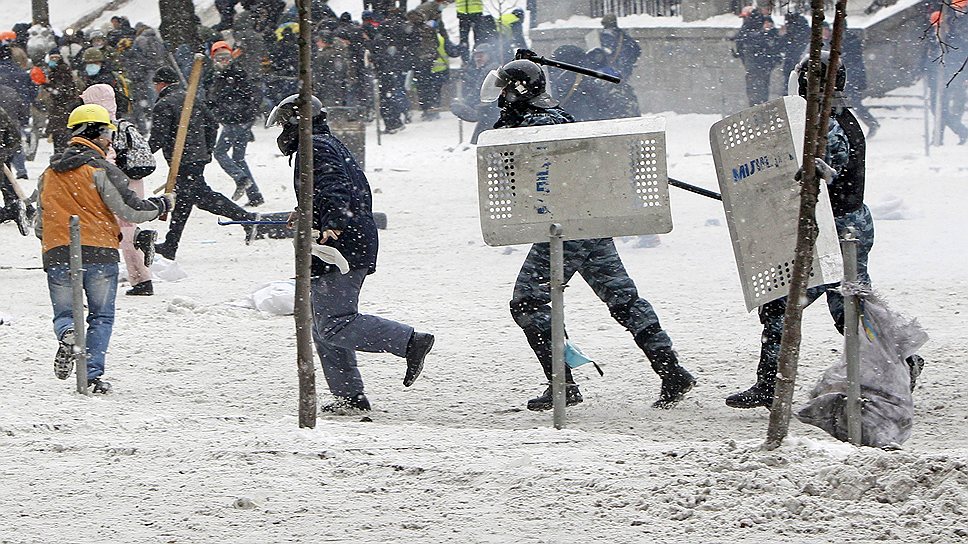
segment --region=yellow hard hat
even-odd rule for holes
[[[85,104],[77,107],[70,113],[67,124],[67,128],[74,128],[80,125],[88,123],[97,123],[106,125],[113,131],[117,129],[111,121],[109,112],[102,106],[95,104]]]

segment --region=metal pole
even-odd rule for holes
[[[560,224],[552,224],[550,228],[550,253],[552,340],[552,381],[553,421],[555,429],[561,429],[565,427],[565,398],[564,325],[564,304],[563,300],[564,280],[562,228]]]
[[[381,135],[380,121],[381,115],[381,108],[382,92],[379,78],[375,78],[375,85],[376,93],[375,100],[375,113],[374,117],[377,139],[377,145],[382,146]]]
[[[458,102],[463,104],[462,83],[459,79],[455,85],[456,87],[455,92]],[[463,143],[463,124],[462,120],[458,116],[458,135],[459,139],[458,143],[459,145]],[[462,78],[467,75],[464,72],[465,68],[462,67]]]
[[[925,75],[922,79],[924,87],[924,141],[925,155],[930,158],[931,136],[930,120],[931,116],[930,93],[931,93],[927,75]]]
[[[859,296],[854,293],[844,293],[844,318],[845,356],[847,371],[847,405],[846,410],[848,429],[848,439],[851,444],[858,446],[862,444],[860,389],[859,338]],[[842,247],[844,266],[844,285],[856,284],[858,271],[857,262],[857,238],[854,228],[849,228],[842,241]]]
[[[70,238],[70,259],[69,263],[73,298],[72,311],[74,326],[74,349],[76,357],[76,391],[84,395],[88,395],[87,372],[86,336],[86,325],[84,309],[83,275],[79,216],[72,215],[69,222]]]

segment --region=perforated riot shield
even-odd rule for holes
[[[802,97],[784,97],[743,111],[717,122],[710,130],[710,140],[736,261],[748,311],[788,294],[797,236],[800,195],[799,183],[794,180],[802,156],[806,103]],[[843,265],[838,238],[826,186],[821,182],[816,214],[819,231],[808,286],[839,282],[843,275]]]
[[[668,192],[664,128],[666,122],[660,118],[630,118],[625,119],[485,131],[480,135],[477,152],[481,226],[485,243],[496,246],[547,241],[551,224],[561,224],[564,240],[665,233],[671,232],[672,222]]]

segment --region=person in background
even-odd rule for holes
[[[131,106],[128,86],[126,80],[119,74],[110,70],[114,63],[106,62],[103,54],[100,49],[91,47],[82,53],[82,67],[79,72],[81,87],[85,88],[98,83],[108,84],[114,89],[116,98],[118,115],[122,117],[129,115]]]
[[[0,172],[0,194],[3,198],[4,206],[0,208],[0,223],[14,220],[22,236],[27,236],[29,231],[29,221],[25,204],[18,196],[10,180]],[[10,168],[11,161],[16,154],[21,152],[22,145],[19,124],[8,114],[4,108],[0,107],[0,167]]]
[[[135,125],[124,119],[118,120],[116,116],[116,103],[114,89],[108,84],[96,84],[87,88],[80,96],[85,104],[94,104],[103,107],[109,114],[111,122],[117,127],[110,147],[105,150],[106,154],[105,160],[118,167],[128,179],[127,187],[140,198],[144,199],[145,191],[143,178],[154,171],[154,159],[147,147],[147,143]],[[139,231],[134,223],[121,216],[117,217],[122,237],[120,247],[127,271],[127,278],[132,287],[124,293],[128,296],[153,296],[152,274],[149,268],[154,254],[154,243],[157,232],[147,230]],[[141,157],[134,156],[141,151]]]
[[[54,49],[47,55],[47,81],[44,85],[47,95],[48,122],[46,128],[46,135],[52,139],[55,154],[65,151],[71,137],[71,132],[67,127],[67,120],[71,111],[82,103],[79,97],[80,93],[77,83],[67,59],[61,54],[60,50]]]
[[[609,52],[608,59],[608,64],[618,70],[622,79],[629,78],[641,53],[641,48],[637,41],[624,30],[618,27],[617,16],[613,13],[608,13],[603,16],[601,21],[603,28],[600,32],[600,45]]]
[[[458,19],[459,35],[459,44],[463,61],[466,63],[470,60],[470,52],[471,48],[470,37],[472,29],[474,33],[474,45],[483,41],[479,33],[479,26],[484,13],[484,5],[483,0],[456,0],[455,4]]]
[[[265,202],[246,161],[246,148],[252,136],[251,130],[262,100],[260,89],[234,58],[234,52],[227,42],[219,41],[212,45],[211,56],[214,68],[207,73],[204,87],[206,103],[214,118],[221,126],[221,132],[214,149],[214,157],[222,168],[235,182],[236,188],[231,198],[236,202],[244,195],[248,197],[247,207],[257,207]]]
[[[170,260],[175,260],[181,237],[192,209],[196,206],[211,213],[238,221],[254,221],[258,219],[258,214],[244,210],[224,195],[213,190],[204,179],[204,168],[211,160],[219,125],[203,102],[196,101],[190,119],[192,130],[188,130],[175,188],[178,196],[172,215],[170,226],[164,242],[156,246],[156,253]],[[162,150],[165,158],[170,164],[174,151],[176,135],[186,92],[180,85],[178,76],[172,68],[164,67],[156,72],[154,77],[155,89],[159,97],[154,107],[149,144],[152,153]],[[256,233],[255,225],[244,225],[246,245],[252,242]]]

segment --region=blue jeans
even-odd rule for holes
[[[115,313],[115,303],[118,281],[118,263],[92,263],[84,265],[83,286],[87,301],[88,309],[86,338],[87,374],[89,380],[101,376],[104,372],[105,358],[113,328]],[[73,299],[69,266],[65,265],[56,265],[48,268],[47,273],[50,296],[53,308],[53,326],[55,335],[59,340],[67,330],[74,328]]]
[[[253,180],[252,185],[246,190],[246,194],[250,201],[262,201],[263,197],[255,183],[245,159],[246,150],[249,140],[250,129],[252,124],[223,124],[213,154],[220,166],[235,182],[238,187],[244,180]]]

